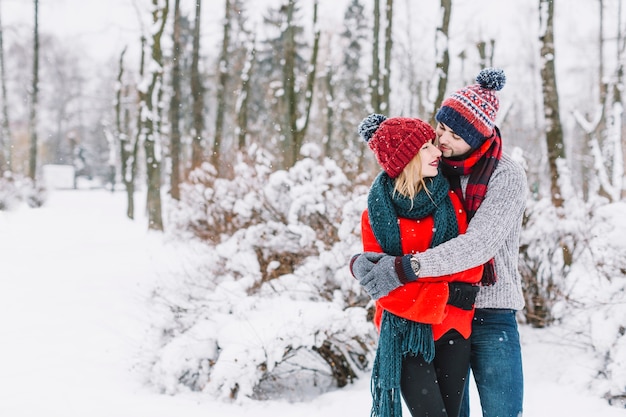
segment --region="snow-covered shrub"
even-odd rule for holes
[[[34,208],[41,207],[45,202],[47,195],[45,188],[36,184],[29,178],[6,170],[0,178],[0,210],[9,210],[17,206],[22,203],[26,203],[29,207]]]
[[[584,203],[571,197],[565,204],[565,209],[560,215],[548,199],[528,202],[520,256],[520,269],[522,273],[526,300],[525,314],[527,322],[534,326],[559,325],[568,338],[563,343],[569,343],[589,349],[596,356],[596,362],[588,365],[597,371],[595,377],[588,382],[597,392],[611,402],[623,407],[626,396],[626,248],[623,236],[626,236],[626,202],[601,205]]]
[[[584,242],[580,238],[582,232],[581,223],[585,218],[584,211],[579,204],[570,204],[564,215],[556,209],[549,198],[544,198],[536,201],[531,199],[527,202],[520,245],[519,269],[522,276],[522,281],[526,303],[524,312],[527,322],[536,327],[543,327],[550,324],[556,319],[554,308],[558,303],[568,298],[568,292],[566,282],[568,274],[573,264],[585,248]]]
[[[575,325],[587,330],[580,333],[580,337],[591,346],[597,357],[597,376],[590,384],[611,403],[622,407],[626,406],[626,241],[624,237],[626,233],[626,202],[618,202],[595,208],[587,225],[589,232],[587,257],[572,270],[571,276],[570,305],[576,309],[563,319],[564,325],[570,327]]]
[[[235,169],[238,174],[233,180],[216,178],[209,165],[196,172],[194,182],[182,188],[181,202],[170,215],[171,223],[201,239],[212,248],[202,268],[202,277],[181,277],[179,284],[158,290],[154,298],[170,302],[170,319],[162,324],[159,350],[156,354],[149,379],[164,392],[173,393],[186,389],[203,391],[222,399],[250,398],[259,399],[284,398],[292,400],[305,399],[346,384],[368,369],[376,343],[376,333],[366,309],[370,301],[350,274],[348,264],[350,255],[360,251],[360,215],[366,204],[366,188],[351,184],[332,160],[318,157],[313,152],[289,170],[272,172],[260,149],[255,151],[256,160],[241,158]]]
[[[205,163],[191,173],[189,182],[181,185],[181,199],[169,213],[169,224],[174,233],[181,234],[186,233],[214,243],[219,243],[223,236],[229,236],[241,229],[262,222],[265,211],[263,207],[262,189],[267,182],[272,169],[266,153],[261,149],[252,146],[248,155],[238,154],[238,160],[234,168],[234,179],[221,178],[217,176],[217,172],[211,164]]]

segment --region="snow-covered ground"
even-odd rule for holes
[[[181,261],[172,245],[164,242],[161,234],[148,231],[141,210],[141,198],[137,199],[139,221],[130,221],[125,216],[125,194],[94,190],[53,191],[44,207],[37,209],[21,208],[0,215],[0,416],[7,417],[143,417],[196,416],[229,417],[326,416],[368,416],[370,404],[369,381],[364,378],[343,389],[322,395],[309,402],[300,403],[242,400],[237,404],[215,402],[202,393],[185,393],[172,396],[161,394],[145,383],[139,364],[146,362],[151,325],[160,319],[150,302],[152,289]],[[525,372],[525,416],[614,417],[626,415],[626,410],[610,406],[587,388],[585,383],[593,370],[590,357],[582,348],[570,345],[559,328],[539,330],[521,326]],[[472,388],[472,415],[480,416],[476,392]]]

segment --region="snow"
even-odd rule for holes
[[[0,286],[0,327],[3,333],[0,354],[0,416],[96,417],[227,416],[344,416],[349,408],[351,415],[369,415],[370,400],[368,376],[362,377],[345,387],[300,402],[239,400],[235,403],[218,400],[204,392],[178,392],[174,395],[164,394],[146,379],[145,366],[152,356],[153,329],[163,318],[152,294],[158,286],[167,285],[170,272],[184,270],[189,248],[169,241],[162,234],[147,231],[142,209],[142,195],[136,196],[138,220],[132,221],[125,217],[125,193],[100,190],[54,190],[43,207],[34,209],[21,206],[11,211],[0,211]],[[525,372],[525,417],[600,415],[604,417],[624,416],[624,409],[610,406],[586,385],[594,371],[594,360],[583,346],[571,343],[564,328],[535,329],[522,325],[521,332]],[[273,307],[275,316],[292,314],[295,306],[276,303]],[[472,386],[472,416],[480,415],[476,392]],[[256,327],[257,337],[266,337],[259,329],[271,333],[276,329]],[[197,328],[199,332],[213,332],[211,328]],[[332,314],[322,309],[318,314]],[[181,360],[174,355],[171,360]]]

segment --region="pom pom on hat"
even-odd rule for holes
[[[358,134],[365,142],[369,142],[371,138],[382,122],[383,123],[388,118],[384,115],[372,113],[361,121],[358,127]]]
[[[388,118],[379,114],[372,114],[361,121],[358,127],[358,132],[362,139],[366,141],[375,154],[377,160],[380,165],[391,178],[396,178],[411,160],[416,156],[423,145],[427,142],[436,138],[435,130],[427,123],[419,119],[402,117]]]
[[[499,99],[495,93],[503,88],[506,82],[506,77],[503,69],[493,68],[485,68],[479,72],[476,78],[476,84],[464,87],[445,99],[435,117],[437,121],[446,125],[470,145],[472,149],[476,149],[494,134],[496,117],[499,109]]]
[[[506,83],[506,75],[502,69],[494,68],[485,68],[479,72],[476,78],[476,82],[483,88],[492,90],[499,91],[503,88]]]

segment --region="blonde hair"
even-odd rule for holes
[[[412,200],[423,188],[428,194],[428,190],[422,174],[422,161],[419,152],[405,167],[395,180],[394,191]]]

